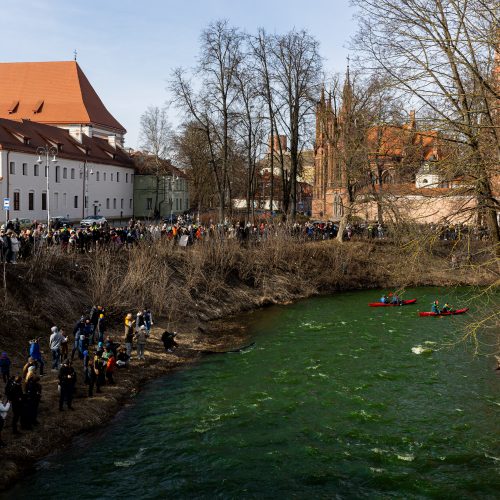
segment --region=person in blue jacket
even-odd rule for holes
[[[31,358],[37,362],[40,368],[40,376],[43,376],[44,368],[44,363],[42,358],[42,354],[40,348],[39,341],[39,337],[30,341],[30,349],[29,354]]]
[[[439,308],[439,304],[438,300],[435,300],[432,305],[431,311],[434,313],[439,314],[441,314],[441,312]]]

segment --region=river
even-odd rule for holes
[[[270,308],[243,316],[255,344],[242,352],[207,356],[197,365],[149,384],[105,429],[75,439],[71,447],[38,463],[36,472],[11,489],[6,498],[175,498],[473,498],[498,498],[500,494],[500,377],[490,357],[476,356],[463,344],[452,345],[462,327],[473,314],[443,318],[417,318],[417,310],[428,310],[437,293],[442,301],[448,296],[456,307],[465,304],[469,291],[424,288],[407,291],[406,298],[418,297],[417,305],[386,308],[369,308],[366,303],[377,298],[377,292],[355,292],[305,300],[293,305]],[[482,340],[492,342],[495,331],[485,331]]]

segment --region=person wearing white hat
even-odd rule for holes
[[[137,344],[137,355],[139,360],[144,360],[145,359],[144,355],[145,347],[147,340],[148,335],[147,330],[145,325],[142,325],[138,330],[135,336]]]

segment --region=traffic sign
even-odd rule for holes
[[[10,208],[10,198],[4,198],[3,204],[4,210],[9,210]]]

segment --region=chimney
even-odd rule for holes
[[[273,138],[273,152],[279,154],[280,152],[280,143],[281,145],[281,149],[283,153],[286,152],[287,148],[287,136],[285,135],[274,135]]]

